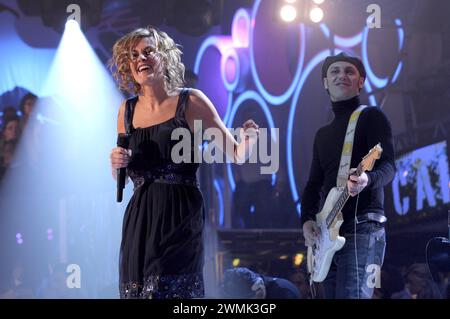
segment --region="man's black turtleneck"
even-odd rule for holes
[[[335,117],[331,123],[319,129],[315,136],[312,161],[309,179],[302,195],[302,214],[301,219],[302,225],[308,220],[315,220],[315,214],[319,212],[329,191],[335,187],[344,139],[350,116],[355,109],[360,106],[359,95],[348,100],[336,102],[332,102],[332,108]],[[381,158],[377,160],[372,171],[366,173],[369,179],[368,185],[359,195],[357,214],[364,214],[368,212],[375,212],[384,214],[384,192],[383,187],[392,181],[395,173],[394,151],[391,127],[389,121],[379,107],[366,107],[360,115],[355,131],[351,167],[355,169],[362,159],[376,144],[380,143],[383,150]],[[342,211],[344,216],[344,225],[352,222],[355,214],[356,197],[350,197]]]

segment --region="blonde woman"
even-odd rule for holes
[[[220,130],[226,143],[235,146],[229,151],[224,150],[228,157],[236,161],[248,158],[251,147],[257,140],[258,127],[251,119],[244,124],[245,138],[239,144],[226,128],[210,100],[199,90],[183,88],[184,70],[180,49],[167,34],[152,27],[134,30],[117,41],[114,46],[111,63],[113,74],[122,90],[136,96],[122,103],[118,116],[118,133],[127,133],[131,135],[128,149],[117,147],[112,150],[110,157],[114,179],[117,169],[126,167],[128,176],[134,182],[134,193],[128,204],[124,217],[120,258],[120,298],[150,298],[161,299],[184,298],[202,298],[204,294],[202,271],[203,265],[203,244],[204,202],[196,180],[197,163],[175,163],[170,152],[177,141],[170,140],[173,129],[184,128],[194,134],[194,120],[201,120],[203,129],[214,128]],[[191,153],[198,146],[192,144]]]

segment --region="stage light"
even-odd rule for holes
[[[40,18],[45,26],[53,28],[57,32],[61,34],[63,33],[66,20],[69,15],[67,8],[75,2],[77,6],[81,9],[81,22],[82,28],[85,32],[90,28],[96,26],[100,23],[104,0],[80,0],[76,1],[70,0],[43,0],[37,1],[21,0],[17,0],[18,7],[28,16]]]
[[[240,263],[240,259],[239,258],[235,258],[234,260],[233,258],[232,265],[234,267],[238,267]]]
[[[278,258],[281,260],[285,260],[289,257],[286,255],[282,255]]]
[[[291,22],[295,20],[297,16],[297,11],[294,6],[290,5],[284,5],[280,10],[280,16],[283,21],[287,22]]]
[[[304,254],[300,253],[299,253],[294,256],[294,265],[296,266],[300,266],[303,261],[304,257]]]
[[[124,194],[124,201],[120,205],[115,202],[115,183],[109,171],[109,154],[116,141],[117,135],[116,129],[118,109],[123,100],[103,62],[98,58],[82,31],[85,26],[85,20],[81,20],[81,29],[76,22],[64,20],[64,33],[45,78],[41,78],[40,96],[35,106],[33,115],[28,121],[15,153],[16,163],[26,163],[20,169],[8,171],[0,188],[1,211],[9,211],[17,213],[8,215],[11,224],[16,225],[15,232],[9,236],[11,244],[4,247],[2,252],[13,255],[18,248],[27,248],[23,253],[31,262],[44,265],[54,259],[64,263],[70,261],[76,264],[84,264],[80,256],[97,255],[95,262],[98,267],[86,271],[86,278],[98,278],[110,282],[116,279],[114,266],[120,245],[121,217],[132,191],[129,183]],[[94,285],[88,288],[89,296],[106,297],[101,288]],[[40,275],[39,267],[30,267],[30,275],[36,278]],[[40,56],[39,50],[29,51],[29,57]],[[82,224],[89,225],[84,233],[77,232]],[[21,217],[32,209],[33,213],[26,220]],[[111,243],[113,248],[105,251],[105,242]],[[64,297],[63,292],[54,291],[56,297]],[[86,233],[89,233],[89,245],[85,245]],[[28,196],[26,201],[20,200],[24,192]],[[39,165],[39,169],[35,169],[35,163]]]
[[[315,23],[319,23],[323,19],[324,15],[324,13],[322,9],[318,7],[314,7],[316,8],[311,9],[310,13],[310,17],[311,21]]]
[[[285,0],[286,3],[291,3],[292,4],[296,2],[296,0]]]
[[[66,29],[70,29],[79,28],[79,25],[77,21],[73,19],[71,19],[66,22],[65,27]]]
[[[323,9],[318,6],[323,4],[325,0],[313,0],[289,1],[285,0],[280,6],[279,12],[280,20],[286,23],[300,23],[311,24],[311,22],[315,24],[321,22],[324,17],[324,13]]]

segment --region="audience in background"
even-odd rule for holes
[[[444,297],[433,277],[427,265],[423,263],[415,263],[407,268],[404,274],[405,285],[403,290],[399,292],[392,294],[391,299],[441,299]]]
[[[291,282],[285,279],[267,276],[256,273],[245,267],[239,267],[237,268],[225,270],[224,278],[220,288],[220,296],[218,297],[229,299],[300,299],[301,297],[300,293],[296,286]]]
[[[34,109],[37,100],[37,96],[31,93],[27,93],[21,100],[19,107],[22,114],[21,121],[21,128],[23,129],[28,121]]]
[[[1,181],[12,161],[15,149],[18,143],[20,136],[21,132],[20,127],[20,119],[17,115],[7,114],[6,117],[4,112],[4,116],[2,120],[3,125],[2,126],[0,136],[0,181]]]
[[[14,154],[19,141],[26,125],[33,111],[38,97],[30,92],[22,97],[19,106],[19,110],[13,106],[5,106],[2,110],[0,133],[0,182],[1,182],[6,172],[11,166]]]
[[[18,116],[18,111],[16,107],[12,106],[7,106],[3,108],[2,109],[1,123],[2,127],[4,127],[5,121],[8,119],[13,118],[17,118]]]
[[[33,291],[32,283],[30,279],[29,272],[22,261],[16,260],[10,269],[10,276],[6,278],[5,283],[4,281],[0,287],[0,299],[21,299],[23,298],[27,299],[36,297]]]

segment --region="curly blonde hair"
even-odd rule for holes
[[[141,92],[141,86],[134,79],[130,68],[131,54],[132,49],[136,46],[141,39],[147,37],[154,39],[156,46],[156,53],[161,59],[163,66],[163,70],[165,89],[168,93],[184,86],[184,79],[185,67],[181,60],[182,53],[177,44],[165,33],[151,26],[144,28],[139,28],[127,34],[118,40],[113,47],[113,55],[109,62],[109,66],[112,72],[113,76],[117,82],[120,90],[136,95]]]

